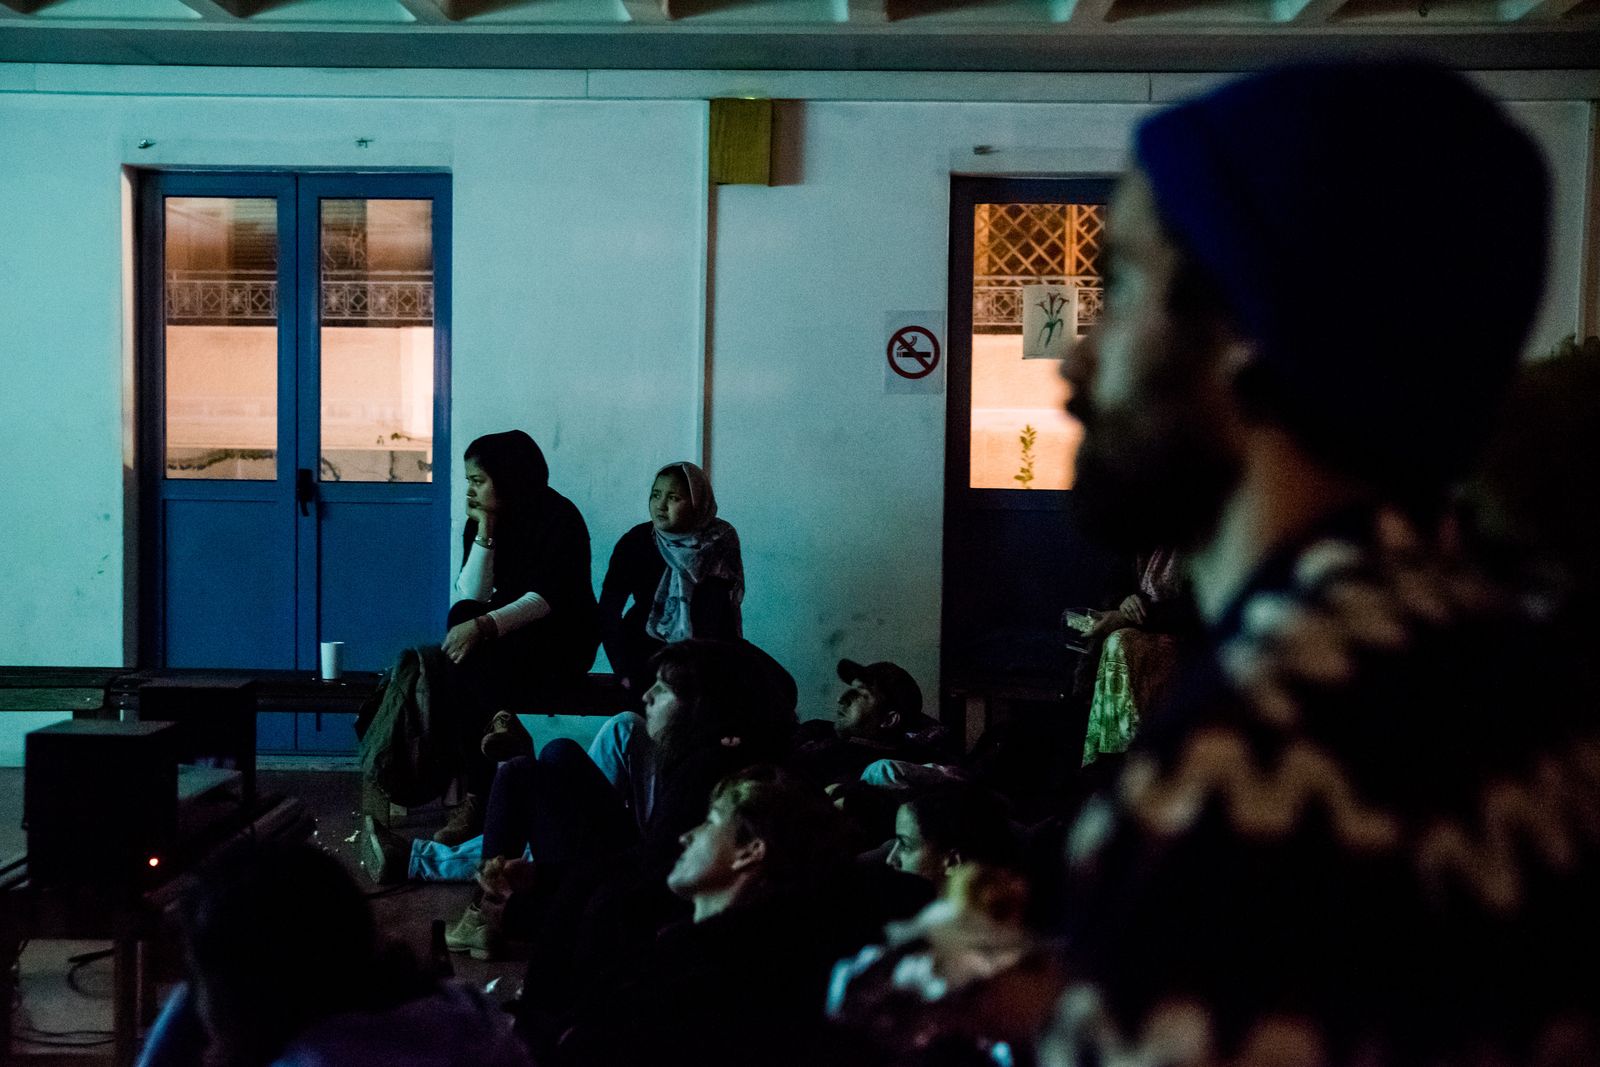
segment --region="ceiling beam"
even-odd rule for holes
[[[228,21],[248,17],[256,13],[262,6],[261,0],[180,0],[184,5],[197,13],[206,21]]]
[[[1293,25],[1320,25],[1329,23],[1334,15],[1350,0],[1307,0],[1288,21]]]
[[[1081,27],[1104,24],[1111,21],[1111,14],[1116,0],[1075,0],[1068,23],[1074,26]]]
[[[621,0],[630,22],[644,24],[659,24],[681,17],[681,2],[675,4],[674,0]]]
[[[1536,4],[1520,17],[1520,21],[1548,21],[1560,19],[1581,5],[1585,0],[1540,0]]]
[[[1402,26],[1378,34],[1343,21],[1332,27],[1279,27],[1266,33],[1186,33],[1119,22],[1078,26],[1062,23],[977,37],[952,31],[906,33],[836,24],[779,35],[730,30],[702,31],[693,18],[666,27],[612,26],[564,33],[482,27],[482,33],[438,33],[439,27],[394,27],[361,34],[358,49],[347,32],[317,32],[289,23],[208,23],[192,18],[187,28],[150,27],[118,32],[64,25],[68,20],[23,16],[0,18],[0,63],[127,64],[134,47],[143,63],[189,66],[258,66],[266,30],[276,64],[305,67],[388,68],[786,71],[802,60],[805,71],[960,72],[1095,72],[1120,69],[1154,72],[1205,72],[1246,70],[1312,55],[1365,57],[1401,53],[1430,56],[1459,68],[1492,71],[1530,70],[1590,72],[1600,51],[1600,27],[1586,17],[1594,0],[1586,0],[1565,19],[1482,28],[1452,27],[1451,32]],[[1589,99],[1596,94],[1586,83],[1560,99]],[[892,25],[917,28],[917,20]]]
[[[890,0],[846,0],[844,18],[846,22],[856,25],[873,25],[887,23],[890,19]]]
[[[440,25],[448,23],[452,17],[446,10],[448,0],[399,0],[400,4],[413,16],[417,23],[427,25]]]

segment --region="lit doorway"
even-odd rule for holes
[[[1043,714],[1058,713],[1075,658],[1065,647],[1060,621],[1062,609],[1101,603],[1119,576],[1123,562],[1080,535],[1070,488],[1079,429],[1062,411],[1066,390],[1059,376],[1059,358],[1067,345],[1095,321],[1100,304],[1100,241],[1112,180],[957,177],[952,180],[949,310],[949,358],[941,674],[945,691],[959,706],[1048,705]]]

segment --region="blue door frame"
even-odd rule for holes
[[[450,366],[451,200],[447,174],[313,174],[164,172],[141,175],[138,218],[139,302],[140,665],[315,670],[320,639],[345,640],[349,669],[375,669],[387,665],[399,648],[438,637],[449,598]],[[321,294],[319,243],[320,202],[327,199],[427,199],[433,201],[434,381],[432,481],[424,483],[342,482],[324,479],[320,468]],[[271,482],[165,478],[165,199],[175,197],[272,198],[277,208],[277,469]],[[308,470],[315,499],[297,503],[297,471]],[[346,730],[335,747],[349,747]]]

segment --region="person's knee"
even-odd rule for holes
[[[572,738],[556,738],[546,743],[538,755],[538,759],[541,764],[551,764],[568,763],[576,759],[589,760],[586,751]]]
[[[613,732],[630,732],[634,729],[644,725],[644,716],[635,711],[629,710],[619,712],[605,720],[596,733]]]
[[[500,762],[496,768],[494,778],[494,784],[497,789],[512,787],[533,777],[534,773],[534,760],[531,756],[522,755]]]

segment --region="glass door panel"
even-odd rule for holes
[[[163,302],[165,365],[165,478],[270,481],[277,477],[279,331],[277,202],[270,198],[169,196],[164,199],[164,253]]]
[[[449,455],[449,178],[438,174],[307,174],[146,172],[139,181],[139,343],[141,664],[164,667],[312,670],[321,640],[345,641],[347,669],[374,671],[390,664],[398,650],[439,639],[450,594],[449,467],[433,472],[434,450]],[[324,713],[319,723],[301,723],[298,748],[349,748],[355,741],[347,718]],[[257,743],[263,751],[295,745],[295,719],[263,714]]]
[[[1064,414],[1065,387],[1057,371],[1065,346],[1088,329],[1097,318],[1102,294],[1099,257],[1105,207],[1099,203],[980,203],[973,205],[970,467],[969,489],[1069,489],[1081,428]]]
[[[323,482],[432,482],[435,391],[433,201],[428,199],[326,199],[321,199],[318,238],[320,273],[320,449],[318,479]]]

